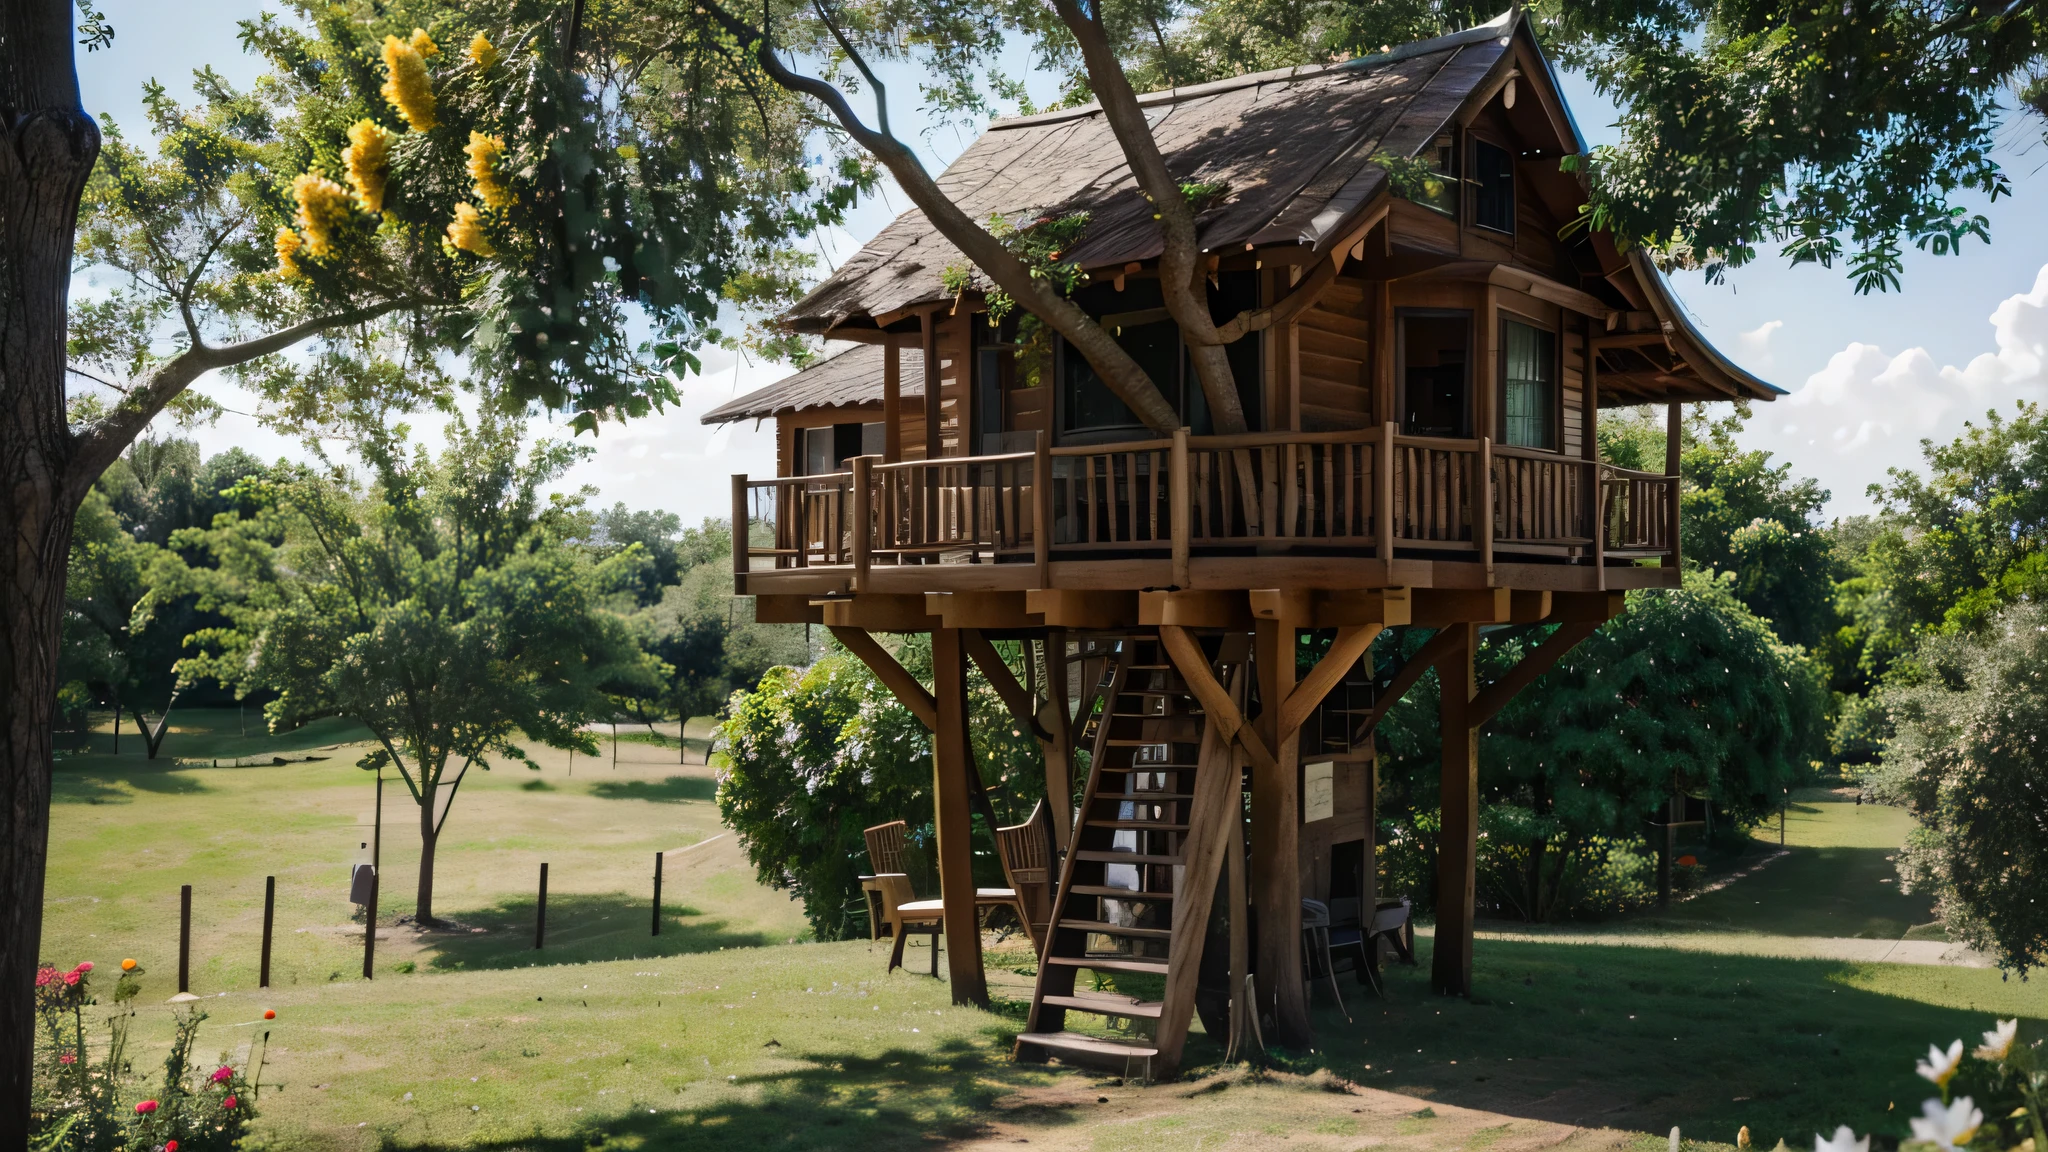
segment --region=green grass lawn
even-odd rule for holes
[[[1149,1086],[1010,1061],[1033,959],[1013,942],[988,954],[996,1011],[956,1009],[915,944],[909,972],[884,975],[885,949],[864,942],[786,945],[807,934],[797,905],[760,884],[716,816],[709,768],[674,765],[675,747],[620,741],[619,764],[548,754],[543,772],[504,768],[465,782],[441,850],[438,910],[464,929],[420,935],[388,923],[409,908],[417,845],[404,790],[386,784],[385,901],[376,980],[360,979],[361,924],[350,923],[346,873],[367,837],[372,795],[345,726],[311,727],[282,741],[240,737],[231,712],[183,715],[164,752],[200,763],[143,762],[137,741],[58,762],[44,955],[61,964],[135,956],[147,967],[133,1065],[153,1067],[170,1035],[179,883],[195,886],[194,990],[210,1015],[198,1050],[246,1055],[273,1008],[259,1136],[274,1149],[878,1148],[1031,1144],[1094,1149],[1266,1148],[1519,1149],[1558,1146],[1656,1152],[1671,1125],[1723,1145],[1746,1123],[1764,1148],[1842,1123],[1897,1138],[1923,1095],[1911,1064],[1930,1041],[1972,1040],[1996,1014],[2026,1016],[2025,1038],[2048,1030],[2048,988],[1983,970],[1741,956],[1569,940],[1480,940],[1470,1001],[1432,998],[1426,968],[1394,969],[1384,1002],[1343,976],[1352,1022],[1317,992],[1318,1051],[1280,1055],[1293,1077],[1215,1070],[1220,1051],[1197,1031],[1187,1057],[1203,1081]],[[1807,799],[1787,827],[1794,854],[1659,921],[1754,933],[1852,935],[1920,922],[1876,871],[1903,826],[1894,811]],[[275,986],[254,988],[264,875],[279,878]],[[648,879],[654,850],[670,850],[663,935],[648,936]],[[551,863],[548,948],[531,949],[533,882],[540,861]],[[208,767],[276,752],[326,758],[262,767]]]

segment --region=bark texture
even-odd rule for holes
[[[83,186],[100,150],[99,130],[80,105],[70,42],[70,5],[61,0],[11,0],[0,7],[0,238],[0,808],[6,822],[0,841],[0,1149],[27,1145],[34,1034],[34,974],[38,963],[47,843],[58,654],[70,538],[77,505],[91,479],[80,481],[65,409],[66,322],[75,219]]]

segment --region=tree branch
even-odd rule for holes
[[[284,350],[322,332],[366,322],[400,308],[436,302],[413,299],[397,299],[314,318],[260,337],[221,346],[212,346],[197,342],[156,369],[105,419],[77,437],[65,480],[67,496],[74,504],[83,499],[86,490],[168,404],[208,370],[235,366]]]
[[[1077,348],[1112,390],[1145,425],[1163,433],[1179,426],[1179,416],[1141,366],[1078,306],[1033,274],[1026,264],[984,228],[969,218],[937,185],[904,141],[863,124],[838,88],[822,80],[797,73],[779,60],[766,33],[733,16],[716,0],[708,0],[707,9],[741,44],[752,46],[763,71],[783,88],[815,99],[829,109],[849,136],[881,161],[935,228],[1005,291]]]
[[[1076,0],[1052,0],[1053,7],[1078,43],[1089,82],[1142,192],[1152,202],[1163,234],[1159,270],[1163,302],[1181,330],[1218,432],[1231,435],[1247,430],[1242,405],[1222,340],[1209,310],[1193,210],[1166,165],[1141,106],[1099,20],[1081,11]],[[1099,13],[1099,2],[1090,6]]]

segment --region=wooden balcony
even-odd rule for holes
[[[733,477],[733,522],[752,525],[753,542],[734,556],[739,591],[752,594],[1002,590],[1042,588],[1117,589],[1392,586],[1609,590],[1675,584],[1677,480],[1551,452],[1495,445],[1491,441],[1407,436],[1390,425],[1362,431],[1169,438],[1083,447],[1039,447],[1035,452],[890,463],[860,456],[842,473],[761,480]]]

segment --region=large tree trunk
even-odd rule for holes
[[[33,979],[39,957],[52,764],[52,725],[57,689],[57,664],[70,535],[83,487],[73,473],[73,447],[65,408],[66,320],[76,213],[85,180],[99,152],[100,133],[80,105],[71,40],[71,5],[64,0],[9,0],[0,6],[0,237],[0,818],[7,822],[0,836],[0,1148],[19,1148],[27,1143],[34,1034]]]
[[[431,927],[434,923],[432,908],[435,856],[439,828],[435,819],[435,786],[425,785],[421,789],[420,820],[421,850],[416,893],[415,923],[417,927]]]

